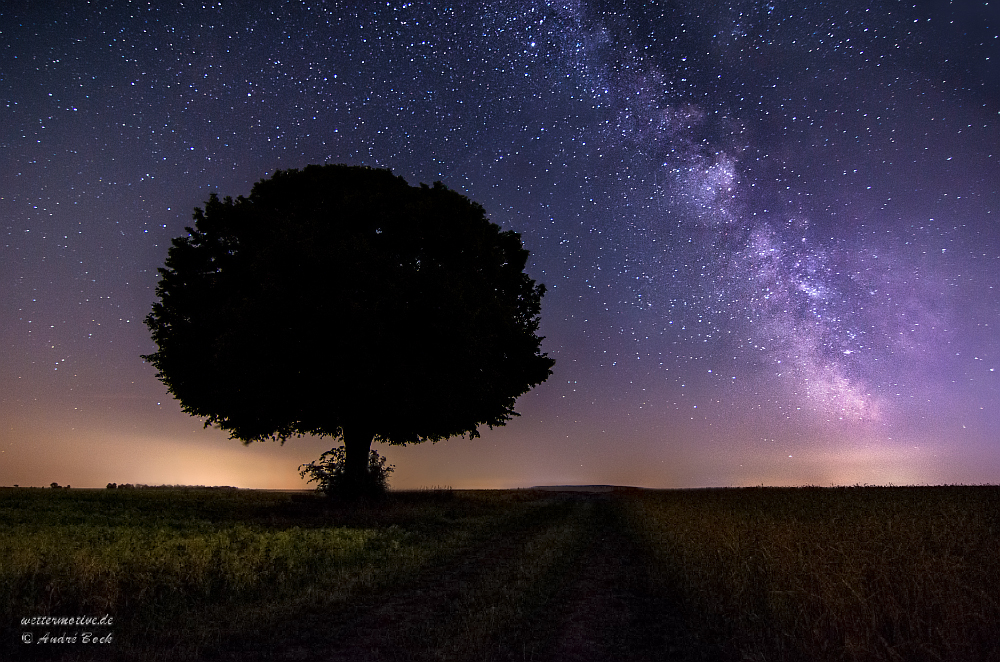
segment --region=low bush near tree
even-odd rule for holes
[[[370,450],[368,471],[366,482],[359,486],[355,486],[350,481],[346,469],[346,450],[342,445],[322,454],[318,460],[311,463],[300,465],[300,476],[310,475],[309,482],[318,482],[317,489],[328,496],[335,497],[382,497],[388,489],[388,475],[394,471],[394,466],[385,464],[387,459],[374,450]]]

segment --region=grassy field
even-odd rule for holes
[[[245,660],[1000,660],[1000,487],[749,489],[617,492],[592,494],[528,491],[454,491],[393,493],[386,501],[352,509],[327,502],[318,495],[230,490],[0,490],[0,659]],[[52,624],[45,617],[111,618],[111,623]]]

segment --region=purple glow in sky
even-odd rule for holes
[[[2,111],[0,150],[0,484],[102,486],[108,482],[233,485],[268,488],[303,486],[295,468],[334,445],[330,438],[245,447],[182,413],[140,356],[154,349],[144,322],[171,237],[179,236],[212,191],[236,197],[276,170],[327,162],[389,167],[413,184],[439,180],[485,206],[493,221],[523,234],[531,276],[549,288],[542,307],[543,350],[558,361],[551,378],[517,402],[521,417],[481,438],[382,450],[396,466],[393,486],[510,487],[557,483],[612,483],[664,487],[770,484],[977,483],[1000,481],[1000,23],[1000,8],[989,2],[603,2],[520,0],[494,3],[259,3],[254,10],[236,4],[136,3],[0,10]]]

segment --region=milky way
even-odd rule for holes
[[[477,440],[390,451],[401,485],[509,486],[551,482],[624,482],[657,486],[865,482],[995,482],[1000,474],[1000,350],[994,329],[1000,322],[1000,11],[986,2],[531,2],[491,3],[267,3],[260,11],[227,4],[41,9],[0,14],[3,55],[3,262],[0,266],[3,361],[0,483],[87,482],[226,482],[258,486],[298,485],[294,467],[329,447],[329,440],[304,441],[295,449],[246,449],[186,418],[138,356],[152,350],[144,325],[166,248],[212,191],[237,196],[274,170],[327,162],[389,167],[412,183],[440,180],[484,205],[494,221],[519,232],[532,255],[528,272],[549,287],[542,314],[543,349],[558,360],[553,377],[519,402],[522,418]],[[80,460],[81,439],[92,449]]]

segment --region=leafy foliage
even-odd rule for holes
[[[544,287],[524,273],[528,253],[517,234],[488,221],[481,206],[442,185],[412,187],[388,170],[328,165],[279,172],[255,185],[247,199],[211,196],[204,209],[196,209],[188,236],[174,239],[157,288],[159,299],[145,320],[159,349],[145,357],[186,412],[246,443],[310,434],[335,436],[344,440],[349,470],[360,482],[372,440],[401,445],[464,435],[478,437],[478,425],[500,426],[512,418],[516,398],[547,379],[555,362],[539,351],[542,338],[536,335]]]
[[[353,488],[346,473],[346,452],[345,447],[339,446],[322,454],[316,462],[300,465],[300,477],[311,476],[308,482],[318,482],[317,489],[329,496],[356,496],[358,491]],[[370,450],[367,482],[359,492],[367,496],[381,496],[388,490],[388,475],[394,471],[394,465],[386,465],[386,458],[379,455],[375,450]]]

